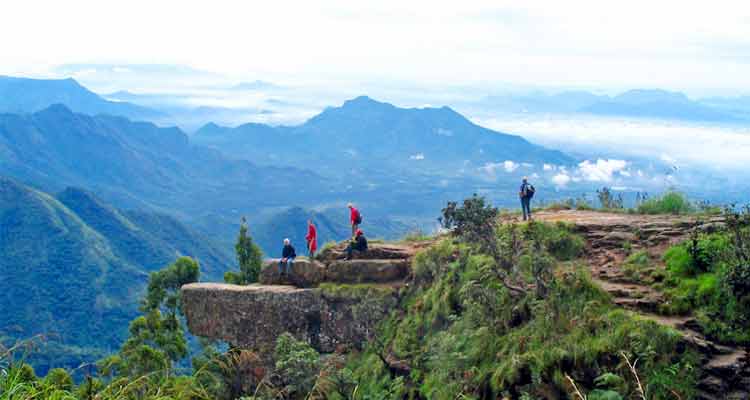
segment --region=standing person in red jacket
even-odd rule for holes
[[[348,203],[348,207],[350,210],[350,221],[352,228],[352,237],[355,237],[356,233],[359,228],[359,226],[362,222],[362,217],[360,212],[354,207],[352,203]]]
[[[308,253],[311,259],[314,256],[317,249],[317,232],[312,220],[310,219],[308,222],[308,232],[305,238],[307,242]]]

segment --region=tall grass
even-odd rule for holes
[[[658,197],[646,200],[637,206],[637,212],[643,214],[672,214],[676,215],[687,214],[695,211],[696,207],[690,202],[684,194],[674,191],[669,191]]]

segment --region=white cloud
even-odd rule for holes
[[[544,163],[546,164],[543,164],[543,170],[546,171],[550,171],[554,169],[554,165],[548,164]]]
[[[624,160],[608,159],[607,160],[599,159],[595,163],[585,160],[579,164],[579,170],[585,180],[596,182],[608,182],[612,181],[614,173],[622,170],[627,167],[627,162]]]
[[[411,160],[424,160],[425,158],[424,154],[422,153],[419,153],[412,155],[408,158]]]
[[[558,187],[563,187],[567,185],[571,180],[571,177],[566,174],[564,174],[560,173],[560,174],[555,175],[551,180],[553,184]]]
[[[485,173],[493,177],[499,172],[503,171],[507,173],[511,173],[515,171],[519,168],[520,164],[517,163],[511,160],[507,160],[501,163],[487,163],[483,166],[479,168],[480,171]]]
[[[503,162],[503,168],[504,168],[506,172],[511,173],[515,171],[515,170],[519,168],[519,164],[515,163],[516,162],[509,160],[507,160]]]

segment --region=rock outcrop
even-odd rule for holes
[[[196,283],[182,287],[182,305],[190,332],[196,335],[225,341],[234,346],[257,350],[262,354],[271,354],[277,337],[285,332],[309,343],[319,351],[325,353],[348,348],[358,348],[373,337],[377,324],[389,315],[398,303],[399,290],[410,273],[410,259],[418,249],[418,245],[411,246],[387,245],[374,243],[367,253],[358,255],[355,260],[344,260],[344,243],[328,249],[317,258],[321,261],[299,258],[287,274],[280,274],[278,259],[269,261],[260,272],[259,284],[244,286],[215,283]]]
[[[261,353],[271,354],[277,337],[287,331],[298,339],[307,341],[320,352],[327,353],[343,348],[360,348],[362,344],[372,338],[377,323],[384,319],[397,304],[397,289],[373,286],[307,289],[281,285],[253,285],[243,286],[214,283],[195,283],[182,287],[182,304],[190,332],[196,335],[225,341],[234,346],[257,350]]]

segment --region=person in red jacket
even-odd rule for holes
[[[350,221],[352,229],[352,237],[355,237],[360,224],[362,223],[362,217],[360,212],[354,207],[352,203],[348,203],[348,207],[350,210]]]
[[[315,253],[317,249],[317,232],[312,220],[310,219],[308,222],[308,231],[305,239],[306,239],[307,243],[308,253],[311,258],[314,257]]]

